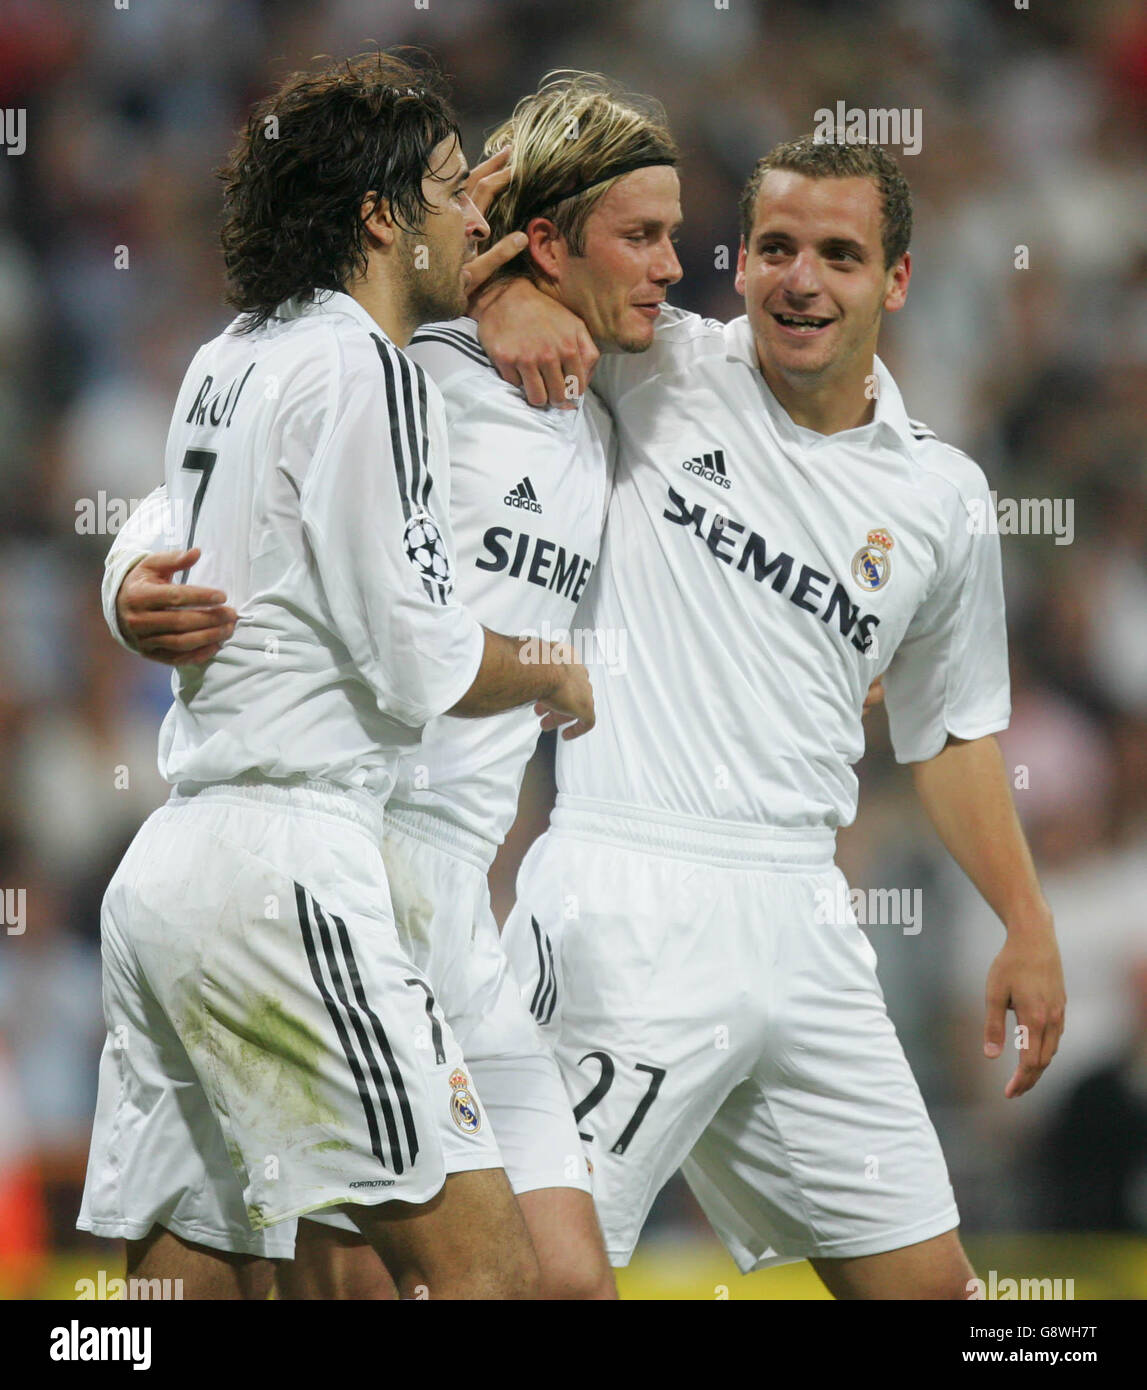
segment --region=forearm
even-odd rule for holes
[[[942,842],[1010,932],[1050,926],[1051,914],[1040,887],[1032,857],[1015,808],[1001,751],[995,738],[991,736],[967,742],[952,741],[935,757],[912,767],[919,797]]]
[[[583,321],[562,303],[524,276],[513,276],[490,287],[473,302],[472,312],[477,321],[480,342],[502,377],[511,384],[522,389],[530,405],[568,407],[585,391],[600,354]]]
[[[171,540],[171,512],[165,486],[160,485],[136,508],[118,533],[105,559],[101,594],[104,617],[112,636],[131,651],[139,651],[134,638],[122,628],[117,612],[117,600],[121,586],[130,571],[150,553],[163,550]]]
[[[484,717],[526,704],[547,699],[554,694],[561,681],[563,667],[553,659],[553,646],[534,639],[515,639],[484,628],[485,645],[482,661],[471,687],[448,713],[463,717]]]
[[[124,581],[132,569],[146,557],[147,552],[138,552],[125,548],[117,552],[111,552],[106,559],[101,589],[101,605],[105,621],[113,637],[120,645],[133,652],[138,652],[138,646],[133,636],[125,630],[119,620],[117,605],[119,594]]]

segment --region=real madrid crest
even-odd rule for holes
[[[481,1116],[477,1102],[471,1091],[468,1077],[457,1069],[450,1077],[450,1084],[452,1091],[450,1105],[452,1118],[459,1129],[468,1134],[477,1133],[481,1127]]]
[[[883,587],[888,581],[891,571],[890,552],[895,543],[886,531],[880,528],[869,531],[866,545],[858,550],[852,560],[852,573],[855,580],[865,590],[874,591]]]

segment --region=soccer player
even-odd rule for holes
[[[295,75],[255,109],[226,170],[223,243],[235,323],[194,357],[176,402],[165,461],[166,488],[203,589],[225,588],[241,613],[233,636],[212,660],[182,666],[160,737],[160,766],[174,793],[137,834],[106,893],[102,917],[107,1038],[80,1227],[127,1240],[129,1275],[181,1278],[188,1297],[231,1297],[266,1293],[272,1257],[291,1254],[294,1217],[336,1208],[350,1218],[408,1296],[521,1297],[537,1290],[537,1263],[466,1060],[426,978],[395,931],[381,850],[384,802],[423,725],[447,711],[472,719],[537,701],[574,736],[593,726],[592,697],[584,668],[547,644],[531,665],[520,642],[485,629],[454,597],[445,426],[439,392],[401,351],[419,322],[460,314],[477,277],[465,260],[489,230],[474,202],[454,116],[434,76],[381,53],[318,72]]]
[[[478,1087],[541,1264],[543,1293],[553,1297],[609,1297],[616,1292],[590,1195],[586,1165],[561,1076],[507,968],[489,901],[487,871],[516,813],[519,786],[541,726],[532,710],[520,709],[480,722],[447,715],[427,726],[421,747],[402,759],[386,812],[383,850],[400,939],[431,984]],[[593,74],[549,80],[489,139],[488,155],[514,145],[510,179],[488,212],[495,237],[521,226],[530,246],[503,273],[523,276],[586,320],[601,350],[640,352],[652,344],[654,309],[681,273],[671,239],[681,218],[675,148],[657,104],[624,94]],[[452,463],[451,518],[458,542],[458,596],[479,619],[500,631],[545,633],[567,629],[597,557],[609,486],[610,425],[605,409],[592,397],[575,400],[576,410],[536,411],[499,377],[477,342],[474,320],[463,318],[416,332],[408,351],[438,385],[445,400]],[[158,543],[162,511],[141,509],[121,533],[108,558],[104,599],[110,625],[140,638],[140,647],[161,658],[182,660],[187,644],[210,648],[228,633],[207,607],[170,638],[161,630],[171,615],[154,609],[172,597],[160,574],[187,559],[179,554],[136,561]],[[335,1251],[312,1219],[299,1226],[299,1268],[279,1270],[281,1290],[330,1286],[322,1270],[334,1260],[355,1263],[354,1291],[372,1290],[370,1265],[344,1243]]]
[[[594,1193],[612,1261],[627,1263],[655,1194],[678,1165],[742,1271],[806,1257],[838,1298],[966,1298],[971,1277],[943,1155],[883,1003],[871,947],[853,919],[833,853],[835,830],[855,817],[863,696],[873,675],[883,675],[893,744],[943,842],[1001,918],[1007,938],[988,975],[985,1055],[1003,1053],[1007,1009],[1015,1009],[1020,1057],[1005,1094],[1022,1095],[1050,1062],[1063,1027],[1064,988],[1052,921],[1015,813],[995,734],[1010,718],[999,540],[969,519],[990,501],[980,467],[908,416],[892,376],[875,355],[882,314],[902,308],[910,281],[911,194],[893,159],[878,146],[818,143],[810,137],[777,147],[758,163],[743,193],[737,280],[747,315],[727,325],[664,308],[649,353],[603,357],[593,385],[615,416],[619,453],[602,554],[577,620],[628,635],[628,676],[597,682],[601,728],[594,740],[559,747],[557,810],[524,862],[504,941],[563,1070],[594,1169]],[[505,375],[542,401],[538,349],[555,360],[567,311],[514,280],[479,310],[482,341]],[[575,369],[582,341],[575,336],[565,371]]]

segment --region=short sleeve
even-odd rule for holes
[[[982,471],[972,465],[970,483],[961,489],[958,504],[951,508],[948,551],[930,595],[914,616],[884,678],[890,735],[898,763],[926,761],[941,752],[949,735],[970,741],[1007,728],[1010,717],[1010,686],[999,536],[982,524],[992,505]]]
[[[448,513],[448,463],[441,397],[418,366],[387,342],[377,339],[379,370],[360,368],[349,371],[342,382],[332,427],[306,475],[301,497],[302,525],[316,566],[333,629],[383,712],[417,728],[453,707],[471,686],[482,660],[485,634],[476,619],[453,598],[454,551]]]

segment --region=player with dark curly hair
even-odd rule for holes
[[[444,712],[476,717],[539,701],[573,736],[593,726],[593,698],[584,668],[559,649],[527,664],[519,641],[486,630],[454,597],[444,408],[437,388],[402,350],[418,322],[461,313],[470,284],[514,256],[525,238],[506,238],[476,266],[471,257],[488,230],[479,208],[507,177],[494,160],[470,174],[439,79],[381,52],[288,80],[255,110],[225,172],[227,296],[241,317],[194,356],[175,405],[164,468],[180,551],[167,557],[171,575],[195,566],[197,586],[172,584],[187,608],[218,607],[225,589],[240,614],[234,638],[215,654],[201,614],[192,620],[160,741],[160,767],[174,794],[142,827],[104,896],[102,923],[107,1040],[80,1227],[127,1240],[130,1275],[182,1279],[185,1297],[266,1296],[272,1260],[293,1254],[294,1218],[337,1209],[375,1246],[403,1296],[530,1297],[537,1288],[537,1263],[467,1062],[426,978],[395,931],[382,850],[383,812],[402,753],[417,746],[423,725]]]

